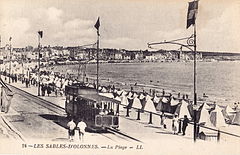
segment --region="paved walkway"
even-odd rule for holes
[[[187,129],[186,136],[176,135],[171,134],[171,120],[166,120],[167,128],[168,129],[164,129],[159,126],[160,122],[160,118],[156,116],[153,116],[153,124],[148,124],[149,118],[149,114],[141,113],[141,120],[136,120],[137,116],[136,110],[132,109],[131,108],[130,117],[125,117],[126,113],[126,109],[121,108],[122,110],[120,113],[120,128],[119,126],[120,131],[142,141],[145,151],[138,153],[141,154],[150,154],[145,150],[157,152],[157,151],[161,154],[183,154],[181,153],[190,154],[239,154],[240,150],[230,143],[226,143],[225,141],[221,141],[218,143],[215,141],[207,141],[197,140],[197,145],[194,145],[192,137],[192,132],[193,130],[192,125],[189,125]],[[65,97],[59,97],[61,96],[56,97],[54,93],[49,96],[39,96],[44,99],[60,106],[64,107]],[[27,92],[37,96],[37,87],[32,86],[28,88],[20,82],[15,83],[10,84],[21,89]],[[97,134],[87,133],[86,136],[86,143],[95,144],[101,143],[101,136]],[[66,131],[65,134],[55,139],[57,142],[66,140],[67,136]],[[16,113],[11,107],[9,113],[3,115],[8,115]],[[237,142],[233,144],[239,144],[239,141],[235,141]],[[106,143],[111,144],[110,141]]]
[[[153,124],[148,124],[149,120],[149,114],[147,113],[141,113],[141,120],[136,120],[137,118],[137,112],[135,109],[131,109],[130,112],[130,117],[125,117],[126,115],[126,109],[125,109],[121,107],[120,116],[119,130],[124,133],[140,140],[152,140],[152,136],[156,139],[160,138],[161,139],[178,138],[182,139],[191,140],[192,142],[192,132],[193,130],[191,125],[188,126],[186,134],[184,137],[180,135],[178,136],[172,134],[172,123],[170,119],[166,119],[166,121],[167,129],[163,129],[160,125],[160,118],[159,116],[153,115]],[[65,97],[63,96],[55,96],[55,92],[49,95],[51,96],[40,96],[41,98],[60,106],[64,108],[65,108]],[[38,92],[38,88],[34,86],[26,87],[24,83],[23,85],[21,82],[11,83],[11,85],[21,89],[33,95],[37,96]]]

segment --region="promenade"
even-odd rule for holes
[[[193,141],[193,126],[189,124],[185,136],[179,135],[173,135],[172,132],[171,123],[172,123],[170,119],[167,119],[166,122],[167,128],[163,129],[160,125],[160,118],[154,115],[153,114],[152,124],[148,124],[149,120],[149,113],[141,113],[141,119],[136,121],[137,115],[136,110],[132,109],[130,111],[129,117],[125,117],[126,115],[126,109],[120,106],[120,119],[119,128],[120,132],[124,133],[141,141],[146,151],[147,150],[159,150],[159,152],[168,154],[171,153],[175,153],[183,151],[187,154],[191,154],[193,150],[197,152],[193,154],[198,154],[198,152],[206,153],[211,152],[221,154],[228,154],[230,149],[232,154],[240,151],[240,150],[235,148],[229,141],[225,141],[224,136],[220,137],[224,139],[219,142],[215,141],[217,140],[209,141],[197,140],[196,144]],[[114,141],[109,140],[103,141],[103,137],[98,134],[86,133],[85,138],[86,139],[85,143],[95,144],[98,143],[107,143],[105,144],[114,143],[118,143],[123,144],[127,142],[114,140]],[[55,96],[55,93],[51,93],[50,96],[38,96],[47,101],[51,102],[64,108],[65,106],[65,96]],[[26,87],[26,85],[18,81],[17,83],[9,84],[33,95],[37,96],[38,92],[38,88],[34,86]],[[60,128],[57,133],[63,134],[58,136],[54,135],[46,140],[49,140],[59,142],[67,142],[67,130],[64,128]],[[10,111],[6,114],[0,114],[3,116],[16,115],[16,106],[11,106]],[[19,99],[14,95],[12,101],[12,105]],[[238,142],[232,139],[231,138],[231,141]],[[212,147],[208,147],[210,143]],[[43,127],[47,124],[42,124]],[[50,135],[52,134],[47,134],[46,137]],[[206,148],[203,150],[199,148]],[[78,142],[77,138],[75,142]],[[16,132],[21,132],[20,130]],[[79,136],[77,134],[75,137]]]

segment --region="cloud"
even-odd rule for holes
[[[159,42],[165,40],[170,40],[190,36],[192,33],[192,27],[186,30],[186,26],[187,0],[181,2],[174,0],[167,2],[159,0],[139,1],[118,0],[117,2],[108,0],[98,1],[80,0],[82,1],[63,1],[59,2],[58,0],[45,3],[38,1],[25,0],[26,4],[19,1],[15,4],[5,3],[6,5],[0,7],[4,10],[0,12],[0,33],[6,42],[11,34],[13,36],[14,46],[23,47],[29,45],[37,46],[37,30],[43,30],[44,34],[42,41],[42,45],[53,45],[73,46],[92,43],[96,42],[96,29],[93,27],[99,15],[101,20],[100,33],[100,47],[122,48],[131,49],[147,49],[147,42]],[[240,20],[239,6],[236,2],[239,0],[232,0],[228,2],[221,0],[200,0],[199,11],[197,19],[197,42],[199,50],[216,51],[240,51],[239,43],[240,37],[238,32],[240,25],[239,18]],[[161,46],[158,48],[171,48],[176,49],[179,47],[173,46]]]
[[[131,38],[125,37],[118,37],[120,38],[108,39],[104,39],[100,42],[102,42],[102,46],[108,48],[106,47],[111,48],[116,48],[123,49],[123,47],[127,49],[138,49],[139,47],[139,40]]]
[[[228,7],[220,14],[218,16],[211,19],[205,19],[208,20],[206,24],[201,26],[201,27],[198,32],[198,38],[199,48],[201,48],[204,50],[210,50],[210,52],[213,48],[215,51],[228,51],[235,52],[240,51],[240,44],[239,46],[240,34],[238,32],[240,25],[239,21],[240,17],[240,10],[239,6],[234,3]],[[203,22],[205,21],[200,21]]]
[[[6,37],[12,36],[15,41],[13,46],[18,47],[23,47],[29,45],[37,46],[37,30],[43,30],[43,37],[42,41],[41,41],[43,45],[49,45],[53,46],[57,45],[70,46],[75,46],[85,44],[90,44],[96,42],[96,33],[93,26],[95,21],[88,20],[84,20],[73,16],[73,18],[69,19],[64,16],[64,11],[55,7],[49,7],[47,8],[39,8],[31,11],[32,14],[25,15],[25,17],[21,17],[15,16],[11,19],[7,17],[1,20],[1,27],[4,27],[4,29],[1,29],[1,34]]]
[[[31,26],[29,20],[26,18],[10,19],[2,18],[0,26],[1,27],[1,31],[0,32],[3,37],[2,36],[3,42],[3,47],[4,45],[4,44],[8,44],[8,41],[9,37],[12,37],[12,43],[16,43],[17,42],[19,44],[25,43],[24,42],[23,38],[26,36],[24,36]]]
[[[48,20],[54,22],[62,19],[60,19],[60,18],[63,12],[63,11],[54,7],[49,7],[51,8],[48,8],[46,12],[48,17]]]

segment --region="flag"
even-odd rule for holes
[[[38,33],[41,39],[43,36],[43,31],[38,31]]]
[[[98,16],[98,19],[95,25],[93,26],[98,30],[99,30],[100,24],[100,18]]]
[[[195,24],[195,21],[198,8],[198,1],[191,1],[193,2],[189,2],[188,10],[187,17],[187,28],[186,26],[187,30],[190,26]]]
[[[12,39],[12,37],[10,37],[9,40],[10,42]]]

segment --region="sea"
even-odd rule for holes
[[[160,91],[163,89],[167,92],[175,94],[179,93],[184,94],[188,94],[193,99],[193,62],[155,62],[151,63],[149,62],[147,63],[103,63],[99,64],[99,80],[100,85],[113,84],[117,87],[121,87],[124,89],[130,89],[130,86],[137,90],[146,89],[144,90],[155,89],[156,91]],[[210,102],[215,102],[220,105],[225,105],[232,104],[236,102],[240,102],[240,61],[232,61],[204,62],[200,61],[202,62],[197,62],[196,73],[196,90],[198,98],[202,98],[204,92]],[[52,70],[64,73],[75,74],[81,73],[83,67],[78,65],[65,65],[63,66],[55,66],[50,69]],[[96,79],[97,71],[96,64],[86,64],[86,74],[89,79]]]

